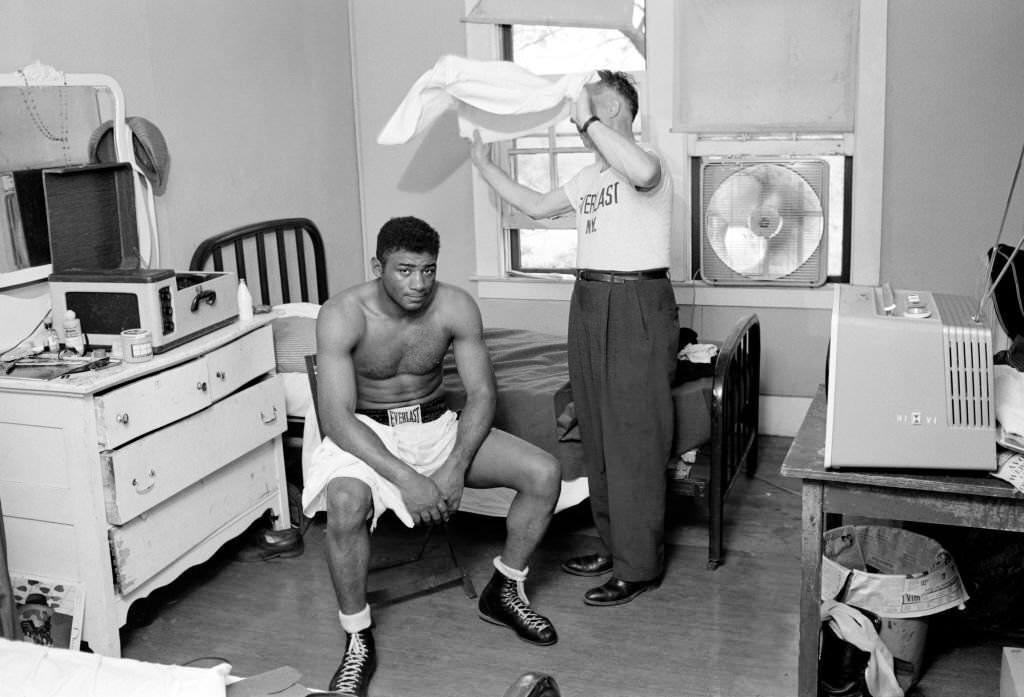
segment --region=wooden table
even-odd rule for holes
[[[1007,483],[984,472],[958,474],[889,470],[825,470],[824,451],[826,428],[826,400],[823,386],[817,393],[781,467],[782,476],[800,478],[802,485],[802,557],[798,668],[798,696],[817,697],[822,543],[825,514],[847,514],[881,519],[911,521],[1019,532],[1024,531],[1024,496]]]

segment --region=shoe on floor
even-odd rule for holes
[[[290,558],[302,555],[304,551],[304,541],[299,527],[292,526],[284,530],[275,530],[268,528],[256,530],[246,537],[248,544],[240,549],[236,554],[236,560],[247,562]]]
[[[613,560],[611,556],[605,554],[595,553],[570,558],[561,563],[561,569],[567,573],[586,577],[597,576],[611,571],[613,567]]]
[[[363,697],[367,695],[369,682],[376,668],[377,663],[374,640],[371,630],[369,628],[347,635],[348,640],[345,652],[339,665],[328,686],[328,691],[331,693]]]
[[[660,587],[660,577],[652,580],[634,582],[624,581],[613,576],[600,586],[588,590],[584,595],[584,602],[589,605],[596,606],[609,606],[625,604],[631,601],[640,594],[650,589]]]
[[[541,646],[548,646],[557,642],[557,633],[551,622],[531,608],[522,587],[522,582],[505,577],[501,572],[495,571],[494,575],[480,595],[478,605],[479,616],[485,621],[510,628],[524,641]]]

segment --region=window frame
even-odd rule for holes
[[[815,289],[770,286],[714,286],[690,279],[691,201],[692,179],[690,161],[705,149],[695,134],[679,133],[672,129],[673,0],[647,0],[647,88],[640,96],[644,131],[667,159],[675,190],[673,263],[670,271],[678,302],[702,305],[829,309],[832,305],[832,283]],[[860,0],[855,134],[842,134],[837,147],[854,159],[849,245],[850,284],[878,285],[880,272],[885,102],[886,33],[888,0]],[[509,273],[499,200],[474,169],[472,176],[477,273],[473,276],[480,298],[569,300],[572,283],[548,278],[526,278]],[[496,26],[466,23],[467,57],[488,60],[502,59],[500,34]],[[794,145],[790,152],[813,148],[820,153],[821,143]]]

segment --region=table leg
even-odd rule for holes
[[[820,598],[823,525],[823,483],[811,480],[802,480],[802,549],[798,665],[798,697],[816,697],[818,685],[818,659],[820,624]]]

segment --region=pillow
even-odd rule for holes
[[[316,353],[316,318],[289,316],[276,318],[271,323],[273,331],[277,371],[281,373],[295,372],[306,373],[305,356]]]
[[[316,318],[321,306],[319,304],[306,302],[295,302],[276,305],[272,309],[277,316],[284,317],[299,317]]]

